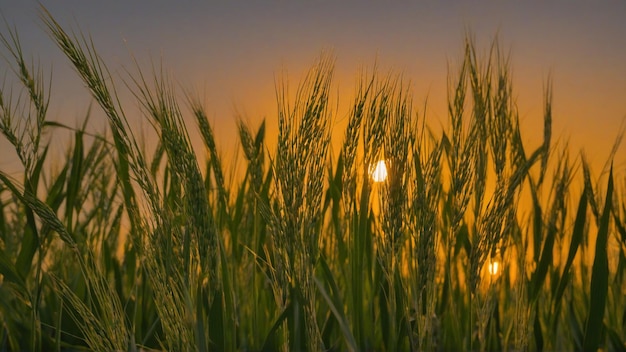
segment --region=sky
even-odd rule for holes
[[[480,52],[486,52],[496,34],[503,50],[510,54],[514,90],[523,129],[531,149],[541,139],[544,89],[550,77],[553,85],[553,136],[562,143],[568,141],[574,158],[582,148],[591,162],[601,166],[607,156],[626,114],[626,1],[393,1],[211,1],[119,0],[99,1],[77,0],[49,1],[40,1],[65,29],[90,35],[96,48],[117,82],[122,102],[131,111],[138,106],[123,84],[139,67],[149,73],[152,67],[163,67],[181,90],[193,91],[204,103],[217,135],[218,145],[227,158],[235,149],[235,116],[241,116],[255,126],[264,116],[272,127],[276,119],[275,95],[276,81],[286,76],[292,90],[323,51],[332,52],[335,58],[335,86],[337,105],[337,127],[345,120],[360,72],[377,64],[379,71],[399,73],[409,81],[415,105],[421,109],[426,101],[426,120],[433,126],[446,125],[446,90],[448,72],[455,73],[462,56],[465,33],[472,32]],[[7,34],[7,25],[16,28],[26,55],[52,75],[50,118],[78,127],[90,104],[89,94],[47,34],[39,17],[39,2],[29,0],[2,0],[0,4],[1,32]],[[97,132],[105,127],[105,118],[95,112],[89,127]],[[9,152],[5,141],[0,141],[0,166],[6,167]],[[616,161],[622,170],[626,169],[626,148],[622,147]],[[1,75],[10,75],[10,65],[0,60]]]

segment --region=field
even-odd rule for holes
[[[238,120],[242,160],[223,161],[204,107],[189,91],[182,95],[163,72],[138,72],[127,81],[152,128],[157,147],[148,153],[130,124],[105,67],[89,37],[66,32],[50,15],[43,15],[45,26],[108,120],[108,130],[97,132],[66,126],[48,118],[48,75],[24,57],[17,32],[3,28],[0,40],[17,85],[2,86],[0,93],[0,130],[13,149],[0,152],[17,154],[24,172],[18,178],[0,169],[0,350],[171,350],[262,351],[327,350],[625,350],[626,341],[626,169],[612,168],[621,132],[605,168],[594,171],[583,155],[570,155],[567,145],[557,145],[552,139],[552,82],[544,86],[544,124],[535,129],[544,138],[537,146],[524,145],[508,59],[496,43],[482,56],[468,35],[460,66],[451,69],[448,79],[448,123],[439,131],[430,127],[427,116],[414,107],[413,96],[401,77],[373,72],[361,74],[345,131],[335,129],[332,104],[333,57],[322,53],[291,99],[286,83],[276,88],[278,110],[276,148],[268,148],[265,121],[256,127]],[[56,134],[70,131],[72,137],[61,160],[49,158],[49,141]],[[205,149],[193,150],[188,129],[199,129]],[[373,168],[381,159],[387,168],[384,180]],[[234,178],[227,166],[239,163],[244,173]],[[342,135],[338,149],[330,141]]]

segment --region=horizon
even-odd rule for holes
[[[180,91],[190,91],[202,100],[217,133],[218,148],[227,156],[232,156],[238,147],[235,122],[238,114],[256,126],[265,117],[271,139],[276,130],[276,83],[285,77],[292,92],[323,50],[331,51],[335,58],[335,139],[342,138],[342,126],[361,70],[371,71],[375,64],[379,73],[400,74],[410,85],[416,110],[425,115],[430,126],[434,128],[447,124],[446,97],[448,75],[455,75],[462,56],[464,36],[469,33],[476,39],[478,51],[486,52],[496,35],[503,52],[510,52],[511,73],[523,131],[531,146],[536,145],[542,134],[533,132],[542,125],[544,89],[550,78],[553,90],[553,134],[562,147],[569,140],[570,156],[577,157],[582,149],[597,173],[604,164],[626,115],[626,26],[619,17],[624,4],[603,5],[563,2],[541,5],[480,2],[474,6],[450,3],[434,3],[378,5],[366,8],[350,3],[283,4],[254,2],[245,7],[227,4],[185,2],[182,6],[165,2],[110,2],[91,4],[73,0],[60,4],[43,0],[42,4],[65,29],[91,37],[98,53],[112,73],[123,105],[134,116],[140,113],[134,98],[123,83],[139,69],[149,75],[153,67],[161,68]],[[14,25],[27,58],[39,63],[46,78],[52,78],[50,119],[72,126],[80,126],[91,101],[88,91],[43,28],[36,1],[11,1],[0,6],[0,14],[4,17],[3,32]],[[101,133],[107,121],[95,106],[88,130]],[[186,121],[196,148],[203,148],[191,121]],[[626,169],[626,159],[617,154],[615,168]],[[149,131],[145,118],[131,117],[137,125]],[[4,59],[0,69],[10,77],[10,67]],[[0,165],[9,163],[3,152]],[[66,149],[61,141],[58,150]]]

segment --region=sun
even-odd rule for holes
[[[488,268],[489,274],[493,276],[497,276],[499,273],[500,269],[500,265],[498,261],[494,261],[489,263]]]
[[[380,160],[374,164],[370,165],[369,170],[370,177],[371,177],[373,181],[378,183],[380,182],[384,182],[387,178],[388,175],[386,165],[384,160]]]

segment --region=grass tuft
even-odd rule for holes
[[[553,102],[551,78],[544,88],[543,140],[531,147],[522,134],[510,59],[495,40],[486,52],[478,51],[473,38],[466,36],[461,64],[448,75],[448,120],[441,133],[431,128],[425,110],[417,111],[409,84],[403,77],[364,70],[358,77],[345,131],[335,131],[332,104],[334,56],[322,54],[291,95],[286,79],[277,83],[277,149],[268,150],[265,120],[255,128],[241,117],[236,118],[242,159],[223,160],[206,109],[190,91],[181,95],[164,69],[127,74],[125,82],[152,128],[155,150],[147,152],[132,130],[112,77],[88,36],[66,31],[43,6],[40,14],[46,29],[108,119],[108,127],[102,132],[87,131],[87,117],[81,127],[74,129],[49,119],[50,82],[42,69],[26,60],[15,28],[0,32],[0,43],[13,80],[0,88],[0,131],[21,162],[23,174],[19,180],[0,169],[0,350],[241,350],[245,351],[304,350],[623,350],[625,339],[626,200],[622,169],[612,167],[623,133],[623,128],[598,179],[584,156],[570,157],[569,146],[552,143]],[[54,161],[48,139],[68,130],[72,136],[59,161]],[[386,166],[387,180],[375,183],[368,171],[382,159]],[[196,124],[204,143],[204,150],[193,150],[188,125]],[[344,137],[336,154],[330,147],[333,132]],[[234,168],[243,166],[243,174],[228,178]]]

